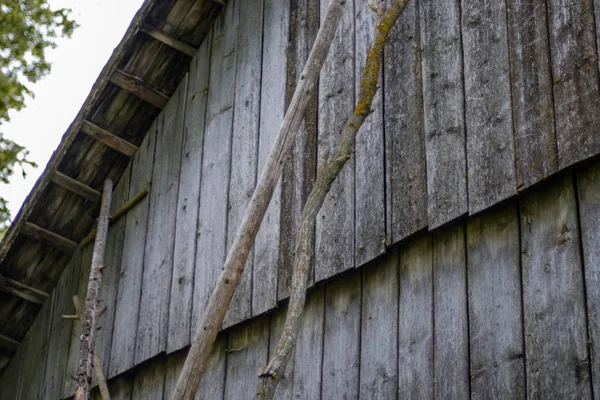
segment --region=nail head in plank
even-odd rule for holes
[[[133,157],[138,150],[137,146],[134,145],[122,138],[92,123],[88,121],[84,121],[81,127],[81,131],[87,135],[124,155],[128,157]]]
[[[55,170],[52,176],[51,181],[60,186],[82,197],[94,202],[99,202],[101,195],[98,191],[60,172]]]
[[[193,57],[196,53],[197,49],[170,36],[162,32],[158,29],[151,26],[145,23],[141,29],[142,33],[143,32],[166,45],[171,47],[191,57]]]
[[[115,69],[111,76],[110,81],[117,86],[135,95],[145,101],[162,110],[166,105],[169,99],[170,98],[145,82],[140,78],[129,74],[121,70]]]
[[[11,279],[5,277],[0,274],[0,290],[4,291],[22,298],[23,299],[39,304],[43,304],[48,297],[48,294],[32,287]]]
[[[72,254],[77,247],[77,243],[50,231],[42,228],[30,222],[25,222],[21,230],[22,234],[65,253]]]

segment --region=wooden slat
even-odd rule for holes
[[[103,362],[108,364],[109,372],[107,377],[112,377],[133,367],[134,363],[134,353],[142,283],[144,255],[139,249],[144,249],[148,220],[149,200],[147,195],[137,206],[129,211],[126,216],[123,250],[121,258],[119,284],[115,312],[110,359]],[[157,121],[155,121],[149,130],[137,153],[132,160],[132,166],[129,196],[135,195],[151,181],[153,168]]]
[[[426,1],[420,4],[420,21],[424,116],[424,124],[427,170],[427,187],[428,221],[430,230],[466,213],[468,209],[467,198],[465,140],[464,102],[460,18],[460,7],[459,0],[442,0],[440,1]]]
[[[233,131],[231,149],[231,164],[228,199],[227,228],[227,252],[231,246],[245,213],[256,184],[259,140],[258,135],[261,91],[260,87],[262,48],[262,24],[263,0],[246,0],[240,2],[239,11],[240,15],[237,33],[235,88],[233,115]],[[231,326],[252,316],[252,299],[253,253],[251,249],[242,275],[223,321],[223,328]]]
[[[361,312],[361,277],[359,273],[353,273],[342,277],[333,282],[327,284],[325,306],[325,320],[323,344],[323,364],[322,399],[358,399],[359,395]]]
[[[598,58],[594,28],[594,13],[592,0],[573,1],[569,0],[548,0],[548,18],[550,30],[550,44],[554,90],[554,98],[559,165],[562,169],[576,162],[600,153],[600,136],[597,128],[600,124],[600,96],[598,82]]]
[[[128,157],[133,157],[139,148],[122,138],[92,123],[88,121],[84,121],[81,127],[81,131],[87,135],[99,141],[109,147]]]
[[[263,47],[261,86],[258,161],[258,173],[261,173],[273,143],[283,120],[285,112],[286,80],[287,62],[287,46],[289,38],[290,1],[264,0]],[[283,266],[279,263],[281,203],[282,190],[280,182],[276,187],[265,215],[256,237],[254,251],[254,263],[252,283],[252,315],[258,315],[275,307],[277,303],[277,281],[278,269]]]
[[[398,379],[398,392],[405,398],[420,399],[433,398],[434,391],[433,340],[433,268],[431,236],[427,235],[416,238],[400,250],[399,275],[400,285],[398,333],[399,340]]]
[[[363,269],[363,278],[361,324],[360,392],[360,398],[366,398],[383,400],[396,398],[398,389],[398,325],[397,321],[399,288],[398,283],[398,259],[396,251],[392,251],[389,255],[385,256],[378,265]]]
[[[51,181],[60,186],[82,197],[97,203],[100,200],[101,194],[94,189],[58,171],[54,171],[52,176]]]
[[[495,1],[482,4],[479,0],[461,0],[462,32],[466,109],[466,129],[469,213],[474,214],[516,193],[515,160],[509,68],[509,58],[506,19],[506,7],[504,1]]]
[[[202,174],[202,166],[205,118],[208,90],[211,34],[202,44],[197,57],[193,60],[189,74],[186,107],[185,127],[184,131],[176,222],[174,259],[173,264],[173,276],[171,287],[167,349],[169,353],[188,345],[190,341],[191,321],[193,302],[194,278],[199,205],[200,201],[200,182]]]
[[[590,399],[591,395],[584,293],[576,203],[571,175],[564,175],[552,185],[532,193],[521,201],[521,238],[523,297],[525,329],[526,369],[526,379],[528,398],[567,398]]]
[[[30,222],[25,222],[21,229],[22,234],[65,253],[72,254],[77,247],[77,243],[74,242],[57,234],[42,228]]]
[[[347,1],[344,7],[341,19],[319,79],[318,96],[318,135],[317,154],[318,164],[328,160],[336,148],[341,130],[354,106],[354,80],[350,80],[354,75],[354,24],[353,1]],[[317,216],[315,240],[315,281],[321,281],[354,266],[354,156],[346,163],[333,183]],[[321,15],[323,15],[330,0],[320,0]]]
[[[42,291],[34,288],[30,286],[3,276],[0,273],[0,290],[14,295],[26,300],[39,304],[43,304],[48,297],[48,293]]]
[[[210,68],[210,74],[204,143],[204,151],[201,181],[199,218],[194,287],[194,298],[192,318],[192,337],[220,273],[225,257],[225,250],[227,234],[227,196],[229,184],[233,106],[235,87],[235,65],[239,1],[230,1],[224,8],[213,29]]]
[[[518,217],[514,203],[508,206],[486,213],[469,220],[467,224],[467,254],[470,344],[471,386],[472,398],[488,398],[525,399],[525,373],[521,290],[519,234]]]
[[[169,302],[171,289],[177,204],[178,200],[180,162],[184,127],[185,107],[187,92],[187,78],[183,79],[160,118],[157,126],[155,154],[152,176],[152,189],[150,194],[147,232],[145,246],[144,268],[142,278],[142,289],[136,339],[135,365],[166,350],[169,315]]]
[[[546,2],[514,2],[508,1],[507,6],[510,69],[513,107],[513,119],[515,140],[517,188],[521,190],[549,176],[558,169],[558,161],[554,115],[551,68],[550,61]]]
[[[466,267],[464,233],[464,225],[460,223],[437,231],[433,234],[433,299],[434,319],[434,397],[441,399],[465,399],[470,397],[469,378],[469,335],[468,328]],[[413,314],[413,318],[418,318],[417,314]]]
[[[144,82],[141,78],[133,76],[121,70],[115,69],[110,79],[111,82],[121,88],[131,93],[145,101],[160,109],[165,107],[169,99],[169,97]]]
[[[15,340],[1,334],[0,335],[0,347],[6,349],[10,351],[15,351],[19,348],[20,344],[19,342]]]
[[[156,28],[153,27],[145,23],[140,30],[157,40],[191,57],[195,56],[197,49],[172,37]]]
[[[600,306],[600,250],[600,230],[597,225],[600,220],[600,164],[597,162],[577,174],[577,184],[579,204],[579,210],[585,281],[589,340],[592,345],[589,347],[592,365],[592,381],[594,393],[594,398],[600,398]]]
[[[386,183],[387,236],[388,246],[427,226],[427,187],[425,153],[425,140],[423,128],[423,94],[422,90],[419,17],[419,0],[410,1],[391,32],[384,53],[385,123],[386,169],[385,173]]]

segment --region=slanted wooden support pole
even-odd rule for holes
[[[71,254],[77,249],[77,243],[70,240],[57,234],[42,228],[30,222],[25,222],[21,229],[20,233],[31,238],[65,253]]]
[[[191,46],[176,39],[171,37],[157,29],[149,25],[145,24],[140,30],[153,38],[161,42],[166,45],[171,47],[191,57],[195,56],[197,49]]]
[[[0,348],[3,348],[8,350],[12,352],[15,352],[18,348],[20,344],[19,342],[1,334],[0,335]]]
[[[0,290],[14,295],[19,297],[25,300],[38,304],[43,304],[48,297],[48,294],[44,292],[9,278],[7,278],[0,274]]]
[[[124,139],[92,123],[88,121],[83,121],[80,131],[118,152],[130,158],[134,156],[138,149],[138,147]]]
[[[101,196],[99,192],[88,186],[70,177],[55,170],[52,175],[51,181],[60,186],[82,197],[95,202],[99,201]]]
[[[97,326],[99,299],[99,295],[102,278],[101,270],[104,265],[104,257],[107,239],[113,185],[111,179],[106,179],[104,183],[100,210],[100,214],[98,220],[98,233],[96,237],[94,245],[84,312],[82,322],[83,330],[80,341],[80,353],[76,379],[77,385],[75,393],[75,400],[88,400],[90,391],[91,381],[91,375],[94,357],[95,341]]]
[[[138,77],[133,76],[123,71],[116,69],[113,73],[110,79],[112,83],[131,93],[160,109],[163,109],[166,105],[169,99],[169,97],[165,95],[142,80]]]

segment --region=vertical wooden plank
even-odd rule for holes
[[[227,228],[227,250],[231,247],[245,213],[256,183],[258,148],[258,130],[261,93],[262,24],[263,0],[248,0],[240,2],[239,14],[240,12],[236,53],[235,94],[233,114],[233,129],[231,149],[231,166],[228,201]],[[223,326],[228,327],[249,318],[252,313],[253,250],[248,257],[242,276],[223,321]]]
[[[9,363],[5,368],[0,375],[0,388],[2,389],[0,392],[0,398],[4,400],[10,400],[19,399],[19,391],[23,353],[25,350],[22,344],[17,351],[12,357]],[[58,395],[60,398],[60,393]]]
[[[309,102],[304,118],[289,155],[289,159],[284,168],[282,175],[281,217],[280,230],[281,243],[280,258],[280,267],[278,271],[278,300],[288,297],[292,274],[296,235],[299,225],[301,212],[316,174],[317,103],[317,94]],[[290,0],[290,17],[288,51],[286,106],[290,103],[302,70],[307,59],[319,26],[319,7],[315,7],[313,0]],[[312,263],[309,275],[309,286],[314,280],[314,266]]]
[[[591,398],[584,292],[575,196],[571,175],[565,175],[549,186],[532,193],[521,201],[521,248],[523,272],[523,294],[525,329],[527,387],[528,397],[537,398]]]
[[[468,292],[470,343],[471,387],[472,398],[494,398],[521,399],[525,398],[525,376],[520,265],[519,231],[517,211],[514,203],[508,206],[503,207],[470,219],[467,224]]]
[[[425,144],[427,168],[427,196],[429,229],[433,229],[467,212],[467,199],[464,110],[463,71],[460,24],[460,4],[458,0],[442,0],[440,1],[424,1],[419,8],[420,14],[421,56],[423,87],[423,103]]]
[[[170,398],[174,391],[176,384],[184,363],[187,356],[187,351],[177,351],[179,352],[172,353],[167,356],[166,367],[165,379],[164,386],[164,398]]]
[[[254,396],[258,382],[258,376],[261,367],[267,365],[270,316],[265,316],[253,319],[246,324],[235,329],[230,332],[227,359],[226,382],[224,399],[248,399]]]
[[[121,218],[111,225],[108,232],[105,260],[106,267],[102,271],[103,277],[102,286],[100,290],[100,305],[106,309],[100,317],[98,322],[99,330],[96,337],[96,350],[104,368],[104,375],[108,374],[108,370],[112,340],[116,301],[118,293],[121,264],[126,218]],[[129,193],[131,172],[131,162],[121,177],[115,188],[111,205],[111,215],[124,204],[127,202]]]
[[[126,376],[120,376],[116,378],[109,381],[108,384],[111,400],[129,400],[131,399],[133,387],[132,388],[133,383],[130,376],[124,375]]]
[[[318,163],[329,160],[337,145],[339,134],[354,106],[354,81],[349,78],[354,76],[354,0],[348,0],[345,4],[341,19],[319,79],[318,145]],[[354,266],[354,158],[350,158],[332,185],[317,217],[315,241],[315,281],[323,280]],[[320,0],[322,15],[326,9],[330,0]]]
[[[181,160],[181,165],[176,223],[173,269],[173,276],[171,287],[167,349],[168,354],[190,344],[190,339],[195,263],[198,216],[200,197],[200,183],[202,171],[202,164],[206,106],[207,102],[210,61],[210,51],[211,35],[209,34],[202,43],[199,50],[191,64],[188,85]]]
[[[592,382],[594,398],[600,398],[600,276],[600,231],[598,227],[598,221],[600,221],[600,165],[596,163],[577,174],[577,184],[579,204],[579,212],[583,253],[583,262],[584,266],[589,338],[591,344],[590,349],[592,366]]]
[[[156,146],[155,152],[161,156],[155,158],[153,168],[145,252],[144,270],[142,280],[142,292],[137,330],[135,362],[137,364],[161,352],[166,350],[169,317],[168,316],[172,277],[176,215],[180,164],[185,112],[185,103],[187,88],[187,76],[178,87],[164,110],[157,127]]]
[[[482,2],[477,0],[462,0],[461,5],[466,111],[466,129],[469,213],[474,214],[516,193],[515,164],[511,95],[509,68],[509,58],[505,1]]]
[[[355,150],[355,197],[356,211],[355,234],[355,259],[356,265],[361,265],[384,252],[386,243],[385,206],[385,196],[384,145],[382,90],[376,92],[371,108],[373,111],[364,122],[356,137]],[[355,32],[354,67],[354,98],[358,98],[367,53],[372,43],[375,32],[376,14],[370,9],[368,0],[355,0],[354,9]],[[335,132],[334,138],[339,138],[339,132]],[[383,86],[382,77],[380,72],[380,85]],[[341,79],[349,79],[344,75]]]
[[[46,363],[46,370],[44,380],[45,384],[42,398],[47,399],[53,399],[60,398],[62,394],[63,379],[65,375],[70,343],[72,325],[76,323],[72,320],[62,320],[61,315],[73,314],[74,310],[73,306],[72,297],[76,292],[79,279],[79,271],[81,259],[81,249],[78,249],[74,254],[68,264],[63,271],[56,285],[53,313],[50,329],[50,338],[48,346],[48,353]]]
[[[110,359],[103,362],[109,363],[109,369],[108,377],[112,377],[130,369],[134,366],[134,353],[141,293],[143,269],[145,254],[143,250],[145,246],[149,206],[149,196],[145,196],[135,207],[128,211],[126,217],[122,256],[121,260],[119,285],[116,303]],[[155,120],[133,159],[129,192],[129,199],[150,185],[153,168],[157,121]]]
[[[433,265],[434,269],[433,280],[434,338],[434,392],[435,398],[446,399],[465,399],[470,397],[469,384],[469,342],[467,300],[467,284],[464,233],[464,225],[460,223],[447,228],[440,230],[433,234]]]
[[[274,399],[281,400],[292,400],[293,391],[294,373],[294,350],[292,350],[292,354],[285,368],[283,376],[279,382],[274,395]],[[271,322],[269,342],[269,358],[271,358],[274,353],[279,340],[280,340],[287,313],[287,303],[279,309],[275,313],[271,314]]]
[[[359,390],[361,327],[361,275],[358,271],[354,271],[349,275],[343,276],[332,282],[327,284],[325,291],[325,320],[323,346],[323,358],[322,399],[328,399],[338,398],[345,399],[354,399],[359,398]]]
[[[554,86],[554,96],[557,140],[559,161],[559,168],[562,169],[576,162],[600,153],[600,136],[594,127],[600,126],[600,96],[598,84],[597,54],[592,0],[584,0],[575,2],[568,0],[548,0],[548,15],[550,30],[550,45]]]
[[[220,273],[225,257],[225,250],[227,235],[227,202],[231,153],[231,140],[235,78],[237,28],[239,1],[235,0],[227,3],[215,23],[212,36],[209,86],[204,143],[204,151],[200,195],[200,201],[194,289],[194,301],[192,318],[192,336]]]
[[[405,399],[432,399],[434,394],[433,367],[433,285],[432,242],[430,234],[415,239],[400,249],[399,278],[399,325],[398,397]]]
[[[298,334],[294,359],[294,371],[293,394],[293,399],[321,399],[322,360],[323,351],[324,317],[324,288],[316,288],[308,297],[306,304],[302,321]]]
[[[277,135],[285,114],[286,79],[287,63],[287,49],[289,26],[290,0],[264,0],[264,9],[262,71],[261,80],[261,96],[258,159],[258,175],[262,172],[272,145]],[[277,278],[279,262],[280,228],[281,200],[281,181],[276,187],[269,206],[255,240],[252,297],[252,315],[258,315],[275,307],[277,303]]]
[[[421,50],[419,8],[419,0],[409,2],[390,34],[384,53],[384,83],[386,166],[385,174],[387,182],[386,204],[387,214],[387,238],[390,245],[427,226],[427,196],[426,179],[425,140],[423,128],[423,100],[421,68]]]
[[[552,76],[551,76],[546,2],[516,2],[508,1],[507,7],[509,50],[515,144],[515,160],[516,164],[517,188],[523,189],[547,177],[557,170],[558,162],[552,93]]]
[[[398,298],[399,294],[398,277],[398,258],[395,251],[383,258],[375,265],[366,267],[363,271],[363,282],[361,328],[360,390],[360,398],[381,399],[397,399],[398,381]]]
[[[135,375],[133,382],[132,398],[138,400],[163,400],[164,383],[166,368],[166,357],[159,357],[152,362],[144,365],[141,368]]]

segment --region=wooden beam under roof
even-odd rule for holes
[[[19,342],[8,337],[4,335],[0,334],[0,347],[8,350],[12,352],[15,352],[18,348],[20,344]]]
[[[119,69],[115,69],[110,79],[112,83],[129,92],[160,109],[163,109],[166,105],[169,99],[169,97],[165,95],[145,82],[140,78],[129,74]]]
[[[25,222],[21,229],[20,233],[49,246],[68,254],[72,254],[77,248],[77,243],[70,240],[57,234],[42,228],[30,222]]]
[[[28,301],[38,304],[43,304],[48,297],[48,294],[44,292],[9,278],[4,277],[0,273],[0,290],[12,294],[21,298]]]
[[[85,134],[124,155],[130,158],[134,156],[138,149],[138,147],[124,139],[92,123],[88,121],[83,121],[81,128],[81,132],[85,133]]]
[[[145,24],[140,30],[153,38],[172,48],[189,56],[192,57],[197,53],[197,49],[172,37],[149,25]]]
[[[99,192],[88,186],[70,177],[55,170],[52,176],[51,181],[60,186],[82,197],[97,203],[102,195]]]

